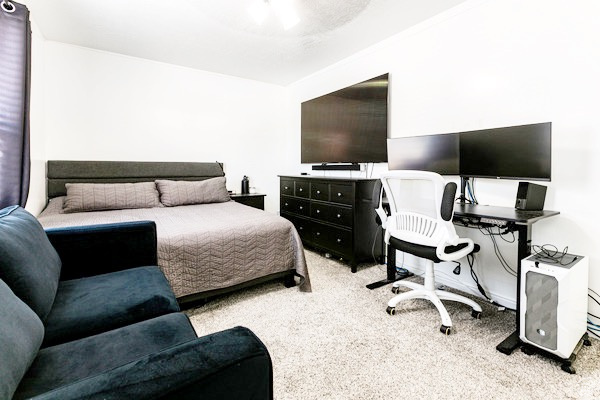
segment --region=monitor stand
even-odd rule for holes
[[[461,176],[461,189],[459,199],[461,204],[465,204],[467,201],[466,193],[466,189],[467,183],[470,178],[467,176]]]

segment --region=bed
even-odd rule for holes
[[[216,163],[82,161],[48,161],[47,168],[48,205],[37,218],[45,228],[73,226],[141,220],[153,220],[157,226],[158,264],[169,280],[180,303],[192,302],[269,280],[284,278],[287,287],[295,285],[294,276],[298,277],[300,291],[310,291],[310,281],[301,241],[293,225],[284,218],[225,199],[218,202],[207,201],[200,204],[180,204],[167,194],[181,194],[181,188],[215,186],[220,179],[223,183],[217,190],[224,190],[224,174],[222,164]],[[111,202],[122,203],[125,208],[96,210],[96,206],[82,210],[71,207],[77,199],[75,189],[83,187],[87,190],[109,187],[126,187],[130,185],[150,190],[154,187],[160,188],[158,203],[130,204],[129,200],[134,197],[139,200],[139,194],[126,195],[126,199],[112,196]],[[165,187],[177,191],[165,192]]]

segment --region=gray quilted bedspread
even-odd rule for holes
[[[44,228],[86,225],[141,220],[156,221],[158,242],[158,263],[170,282],[176,296],[180,297],[228,287],[279,272],[294,269],[301,280],[299,287],[301,291],[310,291],[310,282],[301,240],[292,224],[284,218],[231,201],[227,202],[197,205],[72,213],[62,213],[63,197],[52,200],[38,218]]]

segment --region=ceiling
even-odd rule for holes
[[[273,14],[260,26],[251,17],[248,10],[254,0],[22,0],[29,8],[32,18],[47,39],[152,60],[281,85],[287,85],[459,4],[466,0],[292,0],[301,22],[287,31]]]

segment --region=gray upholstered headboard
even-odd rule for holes
[[[153,181],[157,179],[184,180],[190,180],[195,181],[224,176],[223,164],[216,162],[145,162],[123,161],[74,161],[48,160],[47,165],[47,195],[48,199],[60,196],[66,195],[65,183],[117,183]]]

